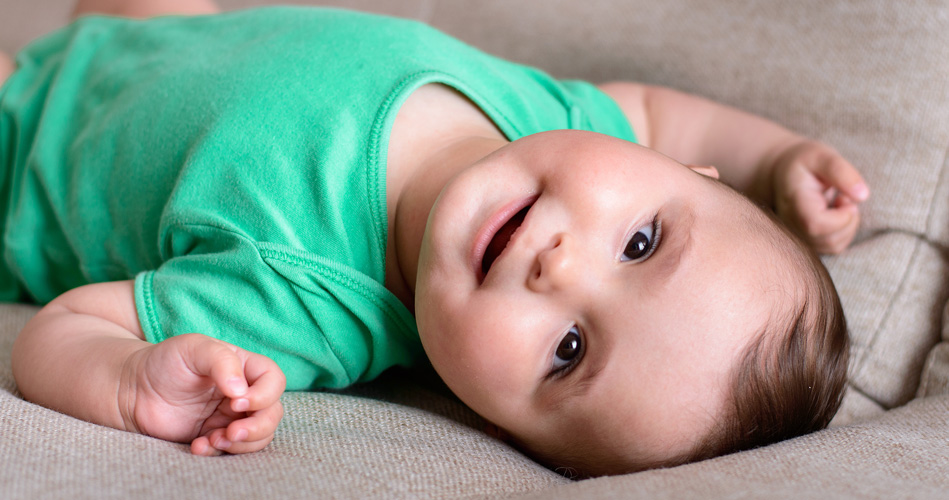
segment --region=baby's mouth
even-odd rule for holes
[[[486,276],[491,266],[506,248],[512,236],[521,225],[532,205],[533,204],[529,204],[516,213],[500,227],[488,244],[483,255],[481,266],[481,274],[482,278]]]

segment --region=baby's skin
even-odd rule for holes
[[[653,459],[686,451],[707,429],[724,404],[727,374],[751,336],[781,304],[773,291],[782,287],[779,259],[762,241],[782,237],[759,225],[748,226],[758,203],[769,208],[820,253],[838,253],[850,245],[859,224],[859,205],[870,193],[856,169],[829,146],[802,137],[768,120],[677,91],[620,81],[600,86],[623,108],[641,145],[589,132],[552,131],[509,142],[472,102],[447,87],[429,85],[416,90],[400,109],[391,132],[387,167],[388,239],[385,285],[415,313],[425,353],[447,385],[500,435],[540,451],[567,445],[565,435],[603,446],[626,447]],[[152,345],[145,341],[134,304],[132,281],[92,284],[66,292],[39,311],[15,340],[12,366],[21,393],[34,402],[92,422],[190,445],[197,455],[254,452],[270,444],[282,415],[283,374],[273,361],[195,332]],[[160,2],[131,2],[134,12],[161,13]]]

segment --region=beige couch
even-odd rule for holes
[[[851,386],[832,429],[776,445],[677,468],[575,482],[540,467],[507,446],[479,432],[480,420],[424,373],[391,373],[379,381],[342,393],[286,394],[286,416],[272,445],[257,454],[206,459],[189,456],[187,447],[91,425],[20,400],[10,372],[9,351],[17,331],[36,309],[17,305],[0,305],[0,498],[117,497],[217,498],[266,497],[446,498],[524,496],[528,498],[837,497],[948,497],[949,491],[949,229],[949,6],[944,0],[797,1],[705,0],[351,0],[326,3],[422,19],[490,52],[541,67],[556,75],[594,80],[631,79],[666,85],[708,96],[778,120],[794,129],[832,143],[862,169],[873,190],[858,241],[847,254],[826,261],[841,291],[854,340]],[[0,48],[10,51],[63,21],[71,0],[0,0]],[[261,3],[256,0],[222,1],[227,10]]]

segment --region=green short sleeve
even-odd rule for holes
[[[638,142],[635,133],[623,111],[615,101],[609,96],[590,83],[578,80],[562,80],[561,83],[570,97],[575,109],[580,110],[580,115],[572,120],[574,128],[597,132],[634,142]]]
[[[270,244],[260,244],[227,230],[203,226],[177,228],[171,244],[177,248],[187,247],[186,254],[169,259],[156,270],[139,273],[135,281],[135,298],[141,325],[149,342],[159,342],[171,336],[189,333],[201,333],[270,357],[279,365],[287,377],[287,389],[338,388],[373,378],[390,365],[410,365],[422,355],[413,319],[379,283],[347,267],[307,253]]]

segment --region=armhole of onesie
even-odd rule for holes
[[[151,343],[158,343],[166,339],[167,337],[161,327],[154,304],[153,281],[154,271],[146,271],[138,274],[135,279],[134,288],[134,298],[140,325],[147,341]]]

